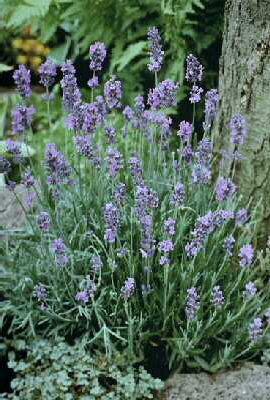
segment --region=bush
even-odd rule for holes
[[[92,103],[85,103],[77,86],[74,67],[70,61],[62,65],[63,79],[61,83],[68,128],[66,132],[67,142],[76,142],[69,160],[55,144],[48,144],[44,162],[45,172],[38,184],[31,171],[26,171],[24,183],[29,193],[29,201],[37,205],[28,219],[27,239],[20,238],[13,240],[6,260],[9,264],[2,278],[2,290],[6,299],[2,305],[3,319],[12,318],[10,330],[19,335],[51,337],[64,336],[69,340],[85,334],[89,347],[104,351],[110,358],[115,351],[124,351],[130,364],[146,358],[150,347],[155,347],[157,353],[165,348],[171,368],[187,365],[213,371],[226,367],[239,359],[255,356],[264,346],[264,324],[262,317],[269,306],[269,291],[255,284],[264,274],[259,267],[254,248],[256,225],[255,213],[251,218],[248,210],[242,208],[241,199],[232,180],[233,176],[222,176],[222,169],[216,183],[212,178],[213,144],[211,138],[211,128],[218,109],[219,95],[214,88],[205,94],[204,138],[198,143],[192,122],[180,122],[178,139],[172,129],[168,111],[175,106],[179,85],[169,79],[158,83],[158,71],[162,65],[162,49],[158,31],[152,28],[149,32],[151,52],[149,69],[155,73],[156,88],[149,90],[147,108],[142,97],[136,97],[134,107],[122,107],[122,84],[115,76],[105,83],[103,96],[95,96],[102,89],[92,89]],[[235,169],[241,161],[240,152],[248,135],[244,116],[235,115],[231,122],[233,150],[223,155],[233,157]],[[204,70],[196,58],[190,54],[187,60],[187,80],[191,87],[190,96],[194,111],[202,96],[200,85]],[[14,75],[25,103],[29,104],[29,82],[25,79],[26,71],[21,69]],[[92,46],[91,65],[94,72],[100,69],[105,56],[103,44]],[[178,141],[178,152],[171,151],[171,145]],[[44,70],[40,76],[44,84],[48,86]],[[14,113],[14,130],[18,122]],[[24,127],[27,131],[29,120]]]
[[[26,357],[17,360],[13,359],[15,353],[10,351],[9,367],[13,369],[16,374],[16,378],[12,382],[13,393],[6,397],[14,400],[18,399],[33,400],[39,398],[45,400],[70,400],[74,399],[103,400],[148,399],[154,398],[153,393],[163,388],[162,381],[152,378],[143,368],[121,367],[111,365],[105,357],[91,354],[85,348],[83,343],[77,343],[72,346],[58,338],[56,342],[51,342],[47,340],[34,340],[30,345],[20,341],[14,342],[17,353],[26,352]]]
[[[89,43],[98,40],[104,40],[111,49],[111,58],[110,71],[119,74],[126,80],[126,91],[132,94],[147,84],[147,77],[145,73],[145,67],[147,63],[147,43],[145,39],[148,25],[156,25],[161,27],[167,47],[167,57],[166,72],[174,79],[183,81],[184,75],[184,62],[186,56],[192,49],[201,54],[206,49],[210,50],[214,43],[219,42],[218,47],[221,48],[224,1],[216,0],[178,0],[174,1],[144,0],[82,0],[54,1],[48,0],[41,2],[37,0],[26,1],[16,0],[0,0],[3,18],[7,29],[14,31],[21,31],[30,25],[33,31],[45,43],[49,42],[56,47],[51,56],[59,61],[68,55],[73,58],[79,55],[86,55],[89,49]],[[218,65],[215,61],[216,53],[210,63],[211,75],[217,76]],[[61,37],[60,43],[57,43],[56,37]]]

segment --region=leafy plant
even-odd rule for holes
[[[13,369],[16,375],[11,384],[13,393],[3,398],[32,400],[36,399],[51,400],[63,400],[80,399],[97,400],[152,399],[157,391],[163,388],[162,380],[152,378],[143,367],[136,368],[116,366],[116,362],[120,355],[115,355],[115,363],[111,364],[106,357],[89,352],[82,341],[69,345],[62,339],[58,339],[54,342],[43,340],[34,340],[30,345],[18,340],[13,342],[14,350],[9,353],[10,360],[8,366]],[[17,355],[27,353],[23,358]]]
[[[199,54],[213,44],[217,39],[221,40],[223,9],[223,1],[213,0],[120,0],[67,0],[48,0],[44,1],[34,0],[1,0],[0,4],[3,11],[3,17],[9,29],[21,30],[29,24],[43,42],[52,41],[55,45],[56,33],[63,30],[66,35],[66,43],[62,43],[52,52],[51,56],[60,62],[64,61],[68,53],[73,58],[80,54],[87,54],[90,43],[103,39],[112,50],[110,72],[117,72],[124,79],[128,78],[128,93],[134,93],[148,85],[148,76],[143,73],[147,62],[147,49],[145,37],[149,24],[158,26],[162,28],[167,49],[167,67],[164,72],[173,79],[183,81],[184,75],[184,62],[187,54],[192,50]],[[208,66],[212,69],[212,63]]]
[[[11,247],[1,250],[6,266],[0,281],[5,300],[0,307],[4,324],[10,321],[10,330],[13,334],[34,337],[38,334],[51,337],[64,336],[69,340],[84,335],[89,346],[106,353],[109,358],[116,352],[124,351],[130,364],[147,359],[147,349],[154,347],[157,353],[165,348],[171,369],[184,365],[215,371],[228,366],[240,359],[254,356],[264,347],[264,323],[262,317],[270,305],[269,292],[255,283],[264,277],[254,250],[256,226],[256,211],[251,218],[242,204],[233,180],[234,168],[228,177],[222,169],[216,183],[212,178],[213,144],[211,138],[211,129],[218,109],[219,95],[215,89],[204,94],[206,103],[203,139],[199,143],[194,127],[196,108],[201,99],[202,64],[193,56],[188,57],[187,81],[191,83],[190,98],[193,105],[193,122],[182,121],[178,133],[180,140],[171,128],[172,122],[167,112],[177,104],[178,83],[168,79],[159,83],[157,71],[162,64],[158,30],[151,29],[152,42],[151,67],[155,68],[155,87],[149,91],[147,107],[142,97],[136,97],[134,106],[122,107],[122,84],[115,76],[105,83],[103,96],[100,88],[91,90],[92,103],[85,102],[78,87],[72,62],[62,65],[63,78],[61,82],[68,129],[62,126],[70,152],[68,157],[54,144],[48,145],[43,163],[45,168],[38,184],[31,171],[25,171],[24,183],[29,193],[29,202],[35,205],[32,214],[28,214],[27,239],[21,238],[11,241]],[[224,156],[233,157],[235,169],[239,163],[247,134],[246,120],[242,115],[236,115],[231,120],[232,146]],[[17,78],[23,103],[29,105],[29,81]],[[16,74],[21,78],[29,75],[22,67]],[[172,151],[172,142],[178,142],[178,151]],[[51,99],[48,105],[48,122],[50,118]],[[25,133],[29,127],[29,121],[25,121]],[[13,125],[15,129],[18,121],[14,118]]]

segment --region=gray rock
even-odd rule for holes
[[[213,375],[209,375],[205,373],[191,374],[176,374],[169,379],[166,386],[166,391],[165,400],[270,400],[270,368],[262,365],[246,364],[241,368]]]
[[[24,227],[26,222],[26,216],[21,206],[16,199],[13,193],[9,191],[6,187],[0,188],[0,227],[3,229],[15,229]],[[27,199],[27,192],[26,188],[22,185],[17,185],[15,191],[16,194],[24,206],[26,210],[29,210],[26,199]]]

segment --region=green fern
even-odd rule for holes
[[[53,40],[58,30],[64,31],[71,42],[68,56],[74,58],[79,54],[83,54],[87,57],[90,43],[101,39],[112,49],[112,55],[110,73],[117,73],[123,78],[127,70],[132,70],[132,79],[129,75],[130,89],[126,91],[130,95],[145,77],[146,66],[148,61],[146,55],[146,36],[148,27],[155,25],[159,27],[163,35],[166,46],[167,57],[165,75],[182,82],[184,75],[184,64],[187,53],[193,51],[199,54],[211,46],[221,31],[224,0],[75,0],[0,0],[0,6],[3,11],[3,18],[10,29],[22,29],[29,25],[40,36],[41,40],[45,42]],[[64,46],[56,50],[58,54]],[[203,26],[200,21],[204,21]]]

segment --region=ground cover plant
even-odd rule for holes
[[[127,364],[148,363],[150,347],[157,353],[165,352],[170,370],[185,366],[201,368],[213,372],[231,365],[239,360],[255,357],[263,348],[268,337],[269,290],[255,250],[256,214],[243,206],[239,190],[233,182],[234,169],[243,161],[242,151],[248,136],[248,125],[243,115],[234,113],[229,127],[234,150],[222,157],[233,157],[234,167],[227,177],[221,166],[216,179],[213,172],[214,146],[211,133],[220,100],[217,89],[204,90],[203,85],[204,68],[193,54],[187,57],[186,79],[190,87],[190,101],[193,108],[193,121],[180,121],[178,134],[171,129],[170,109],[177,106],[177,94],[181,86],[170,79],[159,82],[159,75],[164,59],[164,50],[158,29],[154,27],[148,33],[150,60],[147,68],[153,73],[153,87],[146,96],[137,96],[132,106],[122,105],[124,83],[113,76],[101,87],[99,82],[107,47],[99,41],[90,46],[90,73],[91,103],[86,103],[77,85],[76,72],[71,60],[62,64],[63,111],[66,117],[66,143],[74,149],[69,157],[54,143],[48,144],[44,160],[44,174],[35,177],[33,169],[22,166],[23,182],[28,191],[32,212],[27,214],[28,226],[24,236],[11,241],[5,260],[6,267],[1,279],[1,290],[5,298],[1,305],[2,320],[13,334],[31,339],[37,335],[54,338],[60,335],[70,341],[82,337],[90,350],[103,352],[112,361],[116,351],[126,354]],[[30,128],[37,111],[31,105],[30,73],[23,65],[14,74],[14,79],[21,96],[21,102],[13,112],[13,130],[27,142]],[[48,102],[48,131],[50,127],[50,109],[53,105],[51,90],[58,67],[51,59],[41,66],[40,78],[47,91],[44,100]],[[199,141],[194,128],[197,104],[205,101],[204,136]],[[6,150],[20,161],[20,142],[9,140]],[[8,187],[16,195],[13,182],[7,181]],[[1,158],[2,167],[8,169],[8,161]]]
[[[75,398],[93,400],[97,399],[102,400],[143,399],[154,399],[153,393],[163,388],[162,380],[152,378],[143,367],[138,368],[128,367],[124,364],[120,367],[117,363],[111,365],[103,354],[91,354],[86,349],[82,340],[72,346],[68,344],[59,337],[54,343],[48,340],[34,340],[30,345],[21,340],[13,341],[9,365],[16,373],[17,377],[12,382],[13,393],[4,398],[21,399],[37,399],[52,400],[56,399],[71,400]],[[26,352],[24,359],[18,359],[18,353]],[[119,354],[116,358],[122,358]]]

